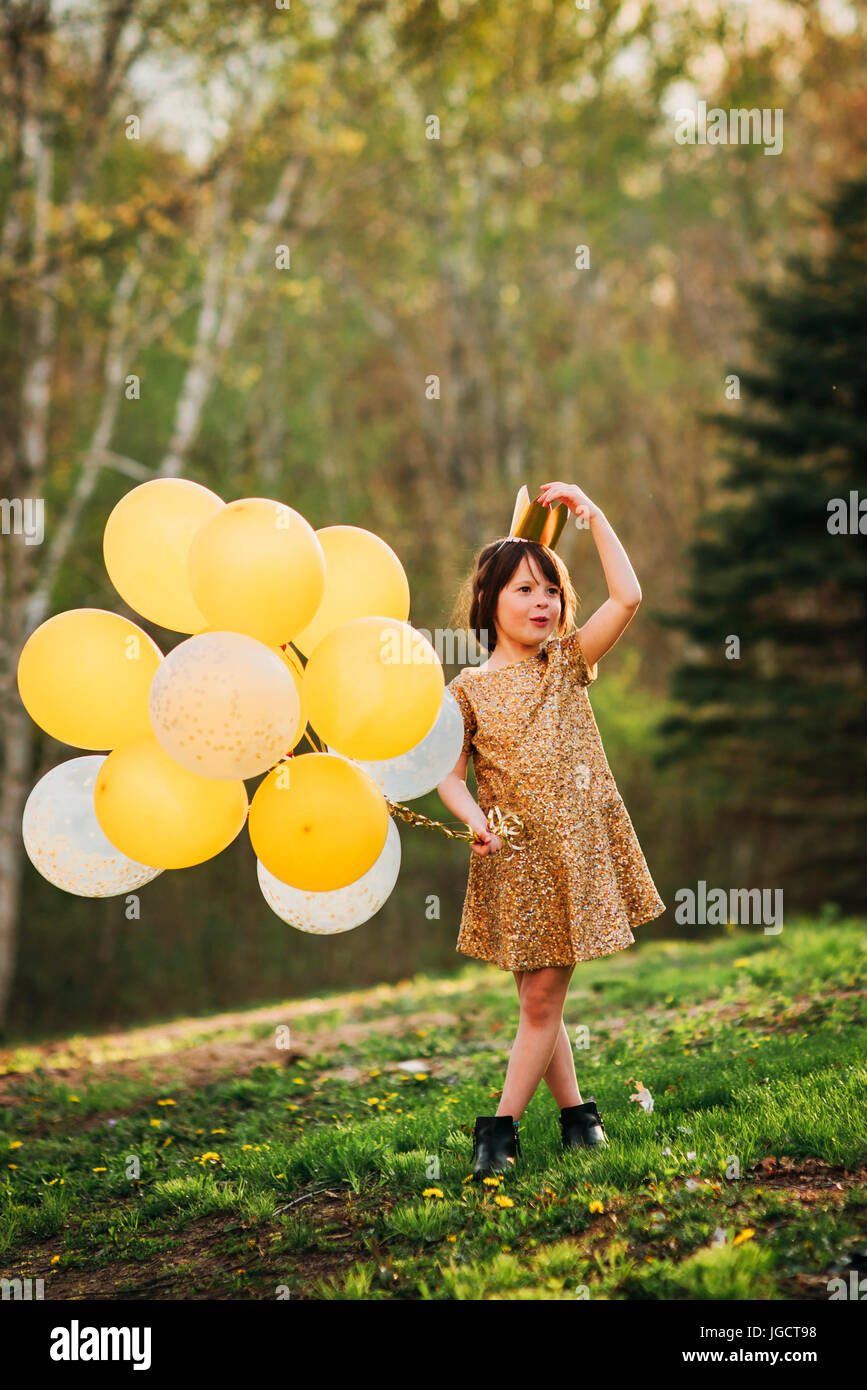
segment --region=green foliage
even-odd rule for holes
[[[712,417],[732,440],[723,486],[734,497],[712,505],[698,521],[685,614],[661,614],[664,624],[685,630],[691,650],[671,679],[676,709],[660,719],[658,767],[688,764],[762,846],[750,861],[817,903],[831,892],[852,910],[864,906],[863,845],[867,759],[862,731],[867,723],[867,561],[861,535],[867,523],[858,509],[867,429],[867,178],[842,183],[827,210],[829,247],[820,257],[792,256],[784,287],[753,286],[750,294],[758,322],[755,338],[756,369],[739,371],[742,399],[728,413]],[[847,514],[842,533],[833,519],[837,502]],[[854,531],[849,517],[850,496],[855,498]]]

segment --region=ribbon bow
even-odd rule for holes
[[[522,818],[515,813],[502,813],[498,805],[494,805],[487,813],[488,829],[502,839],[511,851],[505,857],[510,860],[516,852],[523,851],[527,846],[519,842],[518,837],[525,828]],[[390,813],[410,823],[438,829],[449,838],[463,839],[471,843],[482,843],[482,838],[479,833],[470,830],[456,831],[445,825],[392,800],[386,796],[385,799]]]

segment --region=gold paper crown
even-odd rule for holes
[[[538,541],[552,549],[556,548],[569,514],[569,509],[562,502],[550,508],[530,499],[527,487],[523,485],[518,492],[510,528],[510,538]]]

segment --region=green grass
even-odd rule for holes
[[[0,1276],[44,1277],[50,1298],[543,1299],[825,1299],[834,1268],[863,1241],[867,1203],[865,1172],[864,923],[826,916],[769,937],[731,927],[712,943],[655,943],[577,966],[564,1013],[571,1037],[584,1026],[588,1045],[574,1050],[582,1098],[595,1097],[609,1133],[609,1149],[560,1153],[557,1106],[543,1082],[520,1123],[523,1160],[514,1174],[482,1184],[469,1183],[474,1116],[495,1111],[518,1016],[512,976],[471,962],[445,981],[425,978],[329,1000],[315,1012],[287,1002],[275,1011],[291,1025],[294,1053],[279,1053],[272,1022],[205,1030],[209,1042],[245,1042],[245,1075],[235,1075],[224,1054],[207,1079],[183,1080],[184,1054],[204,1040],[202,1026],[170,1041],[181,1079],[170,1087],[119,1059],[91,1068],[71,1085],[39,1063],[38,1047],[15,1053],[13,1065],[35,1069],[4,1078],[0,1122]],[[420,1077],[392,1069],[397,1061],[422,1058],[431,1070]],[[640,1081],[655,1097],[649,1115],[630,1099]],[[347,1024],[357,1025],[350,1042],[334,1034]],[[250,1040],[261,1045],[261,1060],[250,1062]],[[356,1081],[334,1074],[348,1067],[359,1069]],[[80,1063],[87,1039],[70,1050]]]

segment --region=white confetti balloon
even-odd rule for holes
[[[383,793],[393,801],[405,801],[420,797],[437,787],[453,769],[459,758],[463,744],[464,724],[460,708],[452,693],[445,689],[442,704],[438,717],[429,733],[413,748],[393,758],[370,762],[355,760],[357,765],[368,774]]]
[[[351,930],[372,918],[389,897],[397,881],[401,858],[400,836],[393,818],[390,816],[385,845],[373,866],[355,882],[337,889],[319,892],[299,889],[279,881],[257,858],[257,871],[260,888],[270,908],[286,923],[305,933],[323,935],[331,935]]]
[[[129,859],[108,840],[97,821],[94,809],[94,783],[107,755],[97,754],[74,758],[52,769],[34,786],[25,804],[22,822],[23,843],[29,858],[41,875],[56,887],[77,896],[95,898],[109,897],[135,890],[157,877],[164,870]]]
[[[218,780],[246,780],[270,769],[292,748],[300,711],[297,687],[288,668],[277,652],[249,635],[228,631],[198,634],[177,645],[158,666],[150,688],[149,707],[151,723],[157,739],[169,756],[191,773]]]

